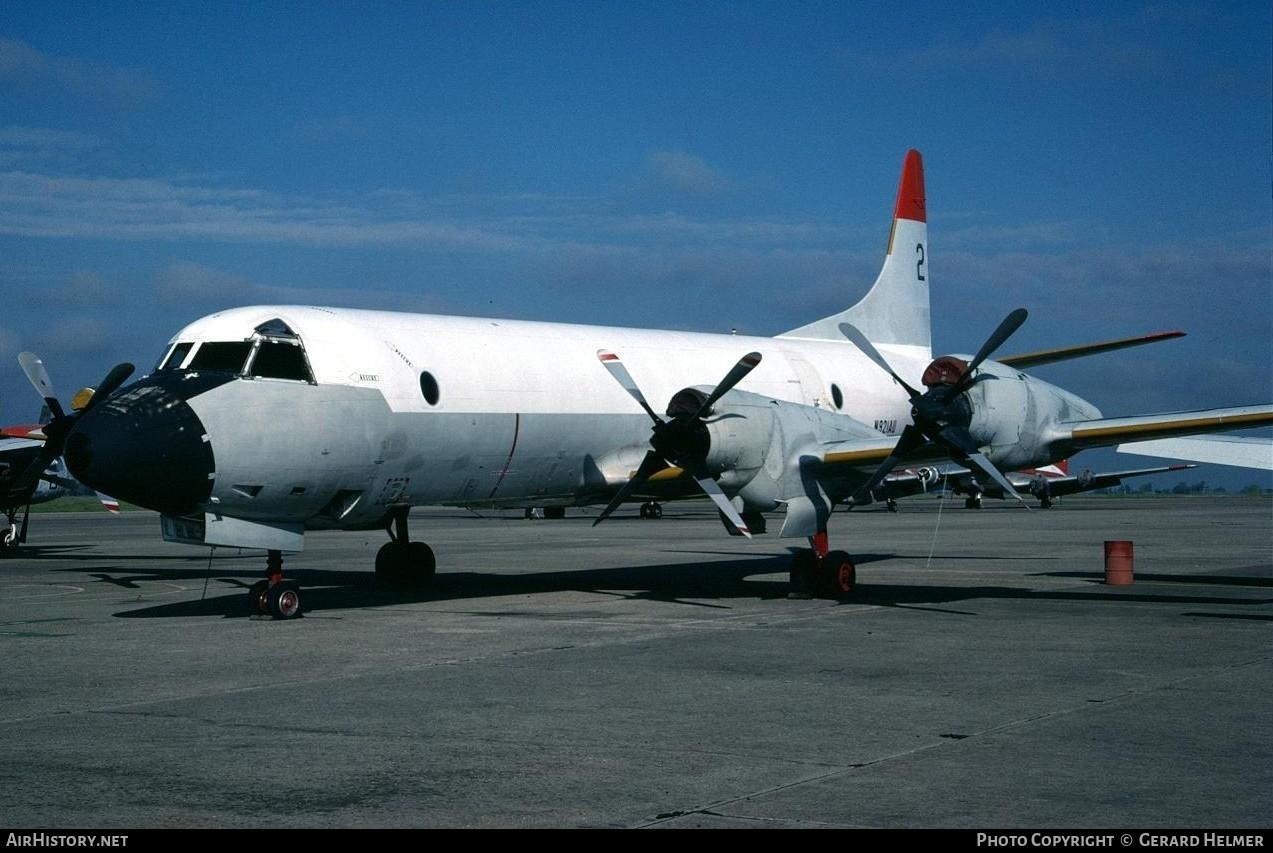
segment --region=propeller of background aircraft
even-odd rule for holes
[[[607,518],[634,491],[654,474],[668,465],[674,465],[688,471],[702,489],[734,527],[744,536],[750,537],[750,531],[736,509],[706,468],[706,457],[710,447],[710,438],[704,420],[714,404],[753,370],[762,361],[760,352],[751,352],[741,358],[697,408],[669,406],[669,420],[662,419],[653,410],[616,353],[598,349],[597,357],[610,374],[647,413],[653,421],[651,447],[632,478],[624,485],[596,519],[594,526]]]
[[[871,493],[901,460],[928,442],[935,443],[955,459],[966,459],[987,474],[1009,494],[1028,506],[1001,472],[980,452],[978,443],[968,430],[972,409],[965,393],[974,382],[976,369],[1025,322],[1029,312],[1022,308],[1008,314],[968,364],[948,356],[934,360],[925,371],[924,383],[929,389],[922,393],[909,386],[891,367],[887,361],[861,332],[849,323],[839,323],[839,330],[868,357],[905,389],[912,404],[912,424],[905,427],[895,447],[854,499],[856,503],[869,502]]]
[[[29,380],[48,406],[53,419],[41,429],[45,436],[45,442],[38,455],[26,468],[15,483],[15,488],[24,488],[32,486],[55,459],[62,455],[67,436],[81,416],[110,395],[122,385],[134,371],[132,363],[122,363],[112,368],[82,407],[67,414],[61,405],[54,390],[48,373],[39,357],[30,352],[21,352],[18,357],[19,364]]]

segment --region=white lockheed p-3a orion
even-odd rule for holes
[[[282,553],[301,551],[305,530],[385,528],[390,538],[375,558],[378,582],[423,585],[436,571],[432,549],[408,537],[411,506],[515,507],[604,505],[598,523],[626,501],[655,502],[706,493],[730,534],[763,532],[765,512],[784,511],[779,536],[809,540],[792,558],[792,583],[797,590],[847,596],[856,582],[850,554],[829,549],[827,523],[837,504],[863,503],[892,468],[922,460],[955,459],[1015,493],[1000,471],[1044,466],[1088,447],[1273,424],[1273,405],[1109,419],[1076,395],[1025,374],[1022,368],[1158,340],[1154,335],[993,360],[989,357],[1025,321],[1025,310],[1011,311],[974,355],[933,357],[930,344],[927,232],[921,155],[906,154],[884,266],[871,290],[852,308],[771,338],[280,305],[229,309],[195,321],[174,336],[151,374],[125,387],[132,365],[113,368],[85,409],[64,414],[40,360],[24,353],[21,365],[55,414],[35,470],[62,454],[75,478],[100,492],[161,512],[165,539],[267,550],[267,576],[251,592],[253,609],[286,619],[301,614],[300,589],[282,577]],[[649,401],[670,401],[660,415]]]

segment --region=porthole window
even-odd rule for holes
[[[841,390],[838,385],[833,383],[830,387],[832,399],[835,408],[838,410],[842,409],[843,405],[843,395]]]
[[[437,405],[440,397],[438,384],[434,376],[427,371],[420,374],[420,386],[423,397],[431,406]]]

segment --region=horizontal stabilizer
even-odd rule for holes
[[[1075,346],[1038,351],[1014,355],[996,359],[1001,363],[1014,368],[1027,369],[1041,365],[1074,359],[1157,342],[1183,337],[1186,333],[1182,331],[1166,331],[1146,335]]]

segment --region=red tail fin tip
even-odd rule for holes
[[[925,193],[922,158],[919,150],[911,149],[906,154],[896,202],[894,218],[922,222],[926,222]]]

